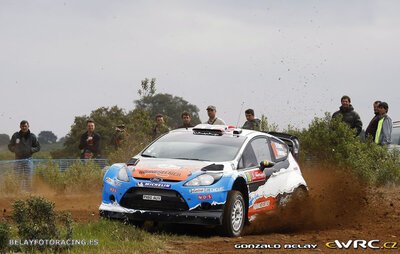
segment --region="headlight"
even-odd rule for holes
[[[129,182],[129,178],[128,176],[127,169],[126,167],[122,167],[119,171],[118,174],[117,179],[121,181]]]
[[[184,184],[184,186],[206,186],[211,185],[215,183],[222,177],[222,173],[217,173],[219,174],[203,174],[198,176]]]

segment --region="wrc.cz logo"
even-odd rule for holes
[[[325,244],[327,248],[332,249],[348,249],[352,248],[356,249],[360,248],[365,249],[369,248],[370,249],[398,249],[398,243],[396,242],[386,242],[381,245],[379,244],[381,240],[369,240],[371,241],[363,240],[349,240],[346,242],[342,242],[338,240],[336,240],[332,242],[328,242]]]

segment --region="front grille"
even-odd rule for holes
[[[162,179],[163,182],[179,182],[183,180],[176,180]],[[150,180],[150,178],[146,178],[134,177],[135,180]]]
[[[147,210],[170,211],[185,211],[189,209],[185,201],[179,193],[173,190],[158,189],[150,188],[144,188],[132,187],[125,193],[120,202],[120,205],[127,208],[139,210]],[[142,195],[161,196],[161,201],[149,200],[144,200]]]

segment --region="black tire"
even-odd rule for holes
[[[222,226],[221,228],[223,235],[231,237],[236,237],[240,236],[243,230],[245,224],[246,208],[245,202],[242,193],[235,190],[229,192],[226,204],[224,210]]]

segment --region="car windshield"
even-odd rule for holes
[[[392,133],[391,140],[392,144],[396,145],[400,145],[400,126],[396,126],[392,129]]]
[[[174,132],[167,134],[148,147],[141,155],[145,157],[162,158],[207,161],[220,162],[233,160],[239,151],[246,138],[244,137],[236,137],[223,135],[221,136],[196,135],[189,131],[183,132]]]

